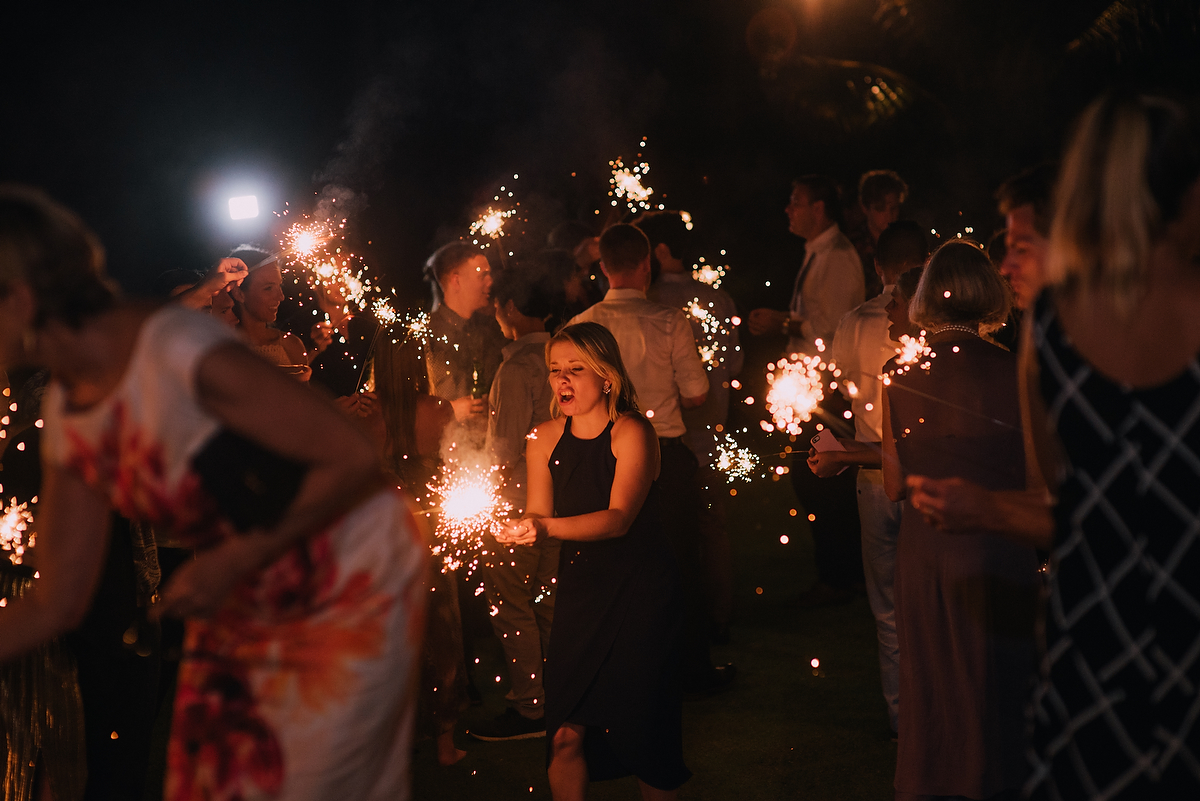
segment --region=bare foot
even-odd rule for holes
[[[438,763],[443,766],[450,766],[457,763],[467,756],[467,752],[457,748],[455,745],[453,737],[453,730],[440,734],[437,739]]]

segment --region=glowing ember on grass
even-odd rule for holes
[[[783,359],[768,367],[767,379],[769,386],[766,398],[767,407],[774,424],[763,422],[764,430],[778,429],[790,435],[798,435],[801,430],[801,424],[810,421],[824,397],[821,372],[823,368],[835,369],[832,364],[826,365],[819,356],[798,356],[797,360]]]
[[[430,492],[441,501],[435,535],[437,541],[432,550],[433,555],[442,558],[444,572],[457,570],[464,565],[468,566],[467,575],[471,575],[478,566],[485,533],[497,534],[513,507],[501,497],[498,467],[470,467],[457,462],[450,462],[444,465],[440,477],[428,485]]]
[[[0,518],[0,550],[7,552],[9,561],[15,565],[21,565],[27,548],[32,548],[36,543],[36,534],[29,529],[34,520],[27,503],[17,503],[15,496],[3,510],[3,514]]]
[[[722,439],[717,441],[712,465],[715,470],[724,474],[728,482],[739,480],[750,482],[760,468],[761,462],[758,456],[751,450],[740,446],[732,436],[726,433]]]

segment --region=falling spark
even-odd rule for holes
[[[17,498],[13,497],[8,505],[3,508],[3,513],[0,517],[0,550],[9,552],[8,559],[13,565],[21,565],[27,548],[35,547],[36,535],[30,528],[33,522],[33,516],[29,509],[29,503],[17,503]]]
[[[776,428],[794,436],[800,433],[802,423],[808,422],[824,398],[821,371],[825,367],[834,368],[822,361],[820,356],[807,356],[799,355],[796,360],[782,359],[768,367],[767,380],[770,386],[766,398],[767,407]],[[764,431],[770,424],[764,421]]]
[[[478,557],[483,548],[483,534],[497,534],[513,507],[500,494],[499,467],[471,467],[458,462],[449,462],[443,465],[441,475],[427,486],[433,497],[440,499],[440,512],[435,532],[436,543],[432,549],[433,555],[441,558],[444,572],[457,570],[466,564],[469,577],[479,565]]]
[[[759,457],[750,449],[741,447],[737,441],[729,434],[725,434],[723,439],[717,441],[715,447],[715,453],[709,455],[713,457],[712,468],[726,476],[727,482],[731,483],[737,479],[748,483],[753,479],[760,467],[761,463]]]

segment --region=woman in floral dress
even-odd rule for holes
[[[406,501],[385,483],[370,442],[325,401],[262,361],[237,340],[236,333],[208,316],[178,307],[155,309],[121,302],[103,275],[103,253],[94,237],[73,214],[34,190],[0,186],[0,362],[45,364],[53,377],[44,402],[44,485],[39,518],[40,578],[32,590],[0,613],[0,659],[9,658],[74,627],[87,609],[103,562],[110,508],[197,546],[197,557],[179,569],[165,588],[157,612],[189,618],[170,739],[167,799],[405,799],[422,603],[420,580],[425,559]]]

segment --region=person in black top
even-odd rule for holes
[[[562,541],[555,610],[545,670],[546,718],[550,786],[556,801],[585,798],[587,782],[631,775],[638,777],[643,799],[675,799],[675,792],[691,775],[682,759],[681,693],[676,662],[682,619],[679,572],[660,521],[656,478],[659,466],[658,441],[653,427],[638,411],[635,392],[622,363],[617,342],[606,328],[593,322],[567,326],[548,342],[547,349],[556,416],[532,431],[527,449],[528,499],[527,516],[508,525],[498,540],[527,545],[551,536]]]

